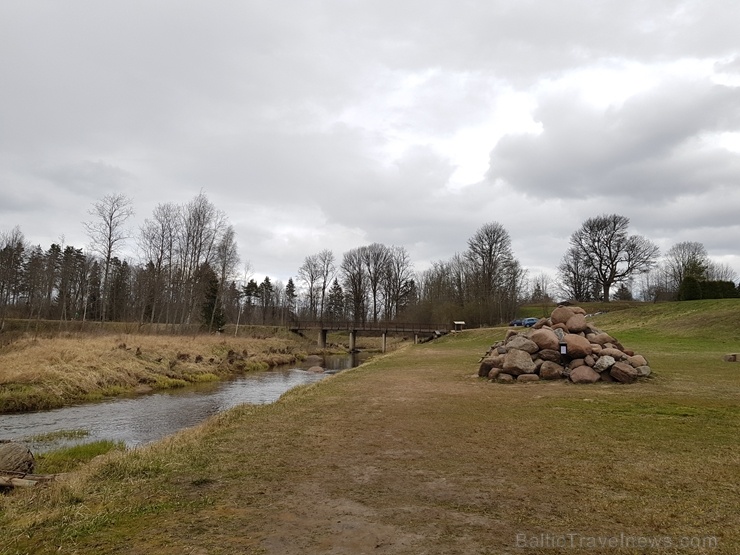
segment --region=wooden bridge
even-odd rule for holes
[[[386,352],[386,340],[388,334],[413,334],[415,343],[419,343],[419,336],[430,338],[438,337],[449,332],[451,328],[449,324],[429,324],[394,322],[361,322],[339,321],[316,321],[302,320],[289,323],[289,329],[293,332],[298,333],[315,330],[318,334],[318,348],[325,348],[328,331],[349,331],[349,349],[354,351],[355,347],[357,334],[361,332],[382,335],[382,351]]]

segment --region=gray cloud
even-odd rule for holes
[[[68,244],[85,245],[81,224],[89,207],[106,193],[119,190],[133,197],[139,224],[159,202],[185,203],[202,190],[235,224],[242,255],[258,272],[281,278],[294,274],[305,256],[331,247],[339,259],[343,250],[376,241],[407,246],[419,267],[464,249],[468,237],[487,221],[500,221],[511,233],[515,251],[526,267],[552,270],[567,246],[568,237],[586,217],[613,211],[630,217],[636,230],[663,244],[679,239],[703,241],[712,255],[730,257],[740,273],[740,257],[734,245],[740,148],[729,150],[718,141],[719,133],[739,133],[739,48],[734,37],[740,5],[644,0],[594,2],[383,0],[362,3],[333,0],[150,2],[101,3],[90,0],[38,4],[12,0],[0,4],[0,232],[19,223],[28,238],[45,245],[65,234]],[[617,101],[591,102],[586,94],[604,72],[647,81]],[[461,183],[456,171],[461,168],[472,177]],[[509,111],[522,98],[531,103]]]
[[[621,106],[602,109],[591,107],[574,99],[572,91],[545,98],[533,116],[542,123],[543,131],[540,135],[527,134],[506,136],[492,152],[488,180],[500,179],[536,197],[549,198],[566,196],[647,198],[659,202],[670,200],[678,194],[708,190],[728,184],[740,185],[739,156],[716,145],[702,144],[701,139],[718,133],[737,129],[740,121],[740,90],[708,83],[669,82],[659,88],[634,97]]]

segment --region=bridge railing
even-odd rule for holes
[[[372,331],[406,333],[432,333],[436,331],[449,331],[452,327],[448,324],[429,324],[402,322],[386,322],[382,321],[376,322],[329,321],[313,320],[297,320],[289,323],[289,328],[293,330],[305,330],[318,329],[334,331]]]

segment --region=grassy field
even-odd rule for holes
[[[465,331],[424,345],[409,346],[313,385],[293,390],[272,406],[241,406],[160,443],[126,452],[116,450],[95,459],[51,486],[12,492],[0,498],[1,553],[138,553],[395,554],[620,553],[740,553],[740,364],[723,362],[722,355],[740,350],[740,301],[730,300],[640,306],[595,317],[598,325],[650,360],[655,376],[633,385],[599,383],[578,386],[562,382],[503,385],[476,378],[478,357],[503,334],[506,328]]]

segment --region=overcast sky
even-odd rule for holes
[[[306,256],[329,248],[339,261],[346,250],[375,242],[406,247],[418,271],[465,250],[467,241],[484,223],[499,222],[509,231],[515,255],[532,276],[544,271],[553,275],[573,233],[588,217],[616,213],[630,218],[630,230],[657,243],[663,252],[679,241],[703,242],[713,260],[740,270],[740,2],[733,0],[391,0],[210,0],[206,1],[0,0],[0,233],[18,225],[32,245],[60,242],[84,248],[88,242],[82,225],[92,204],[107,194],[123,192],[134,201],[134,231],[160,202],[187,203],[202,190],[234,225],[242,259],[250,262],[254,275],[283,280],[295,275]]]

